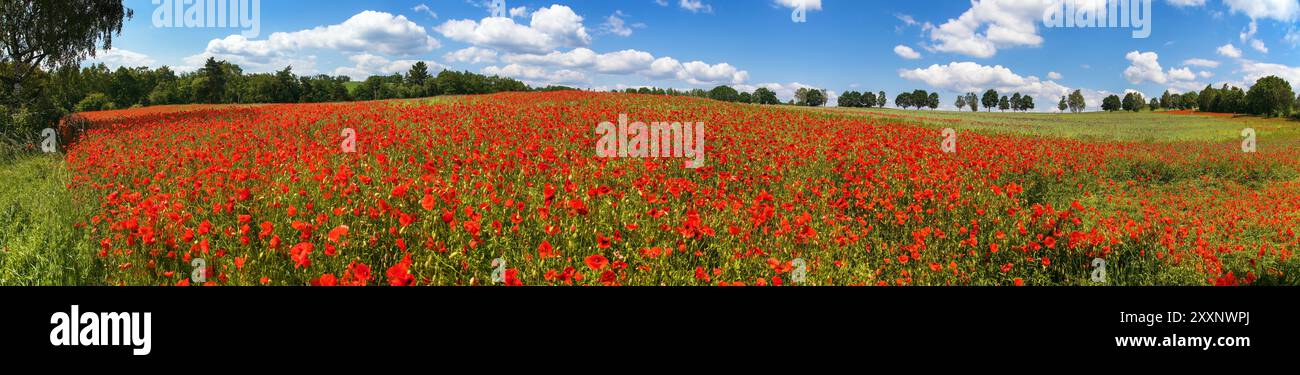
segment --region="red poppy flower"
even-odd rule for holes
[[[587,266],[593,270],[599,270],[605,267],[608,263],[608,259],[602,255],[598,254],[587,256],[584,261]]]
[[[313,249],[313,245],[310,243],[300,243],[294,246],[291,251],[291,258],[295,263],[294,268],[298,268],[300,267],[305,268],[311,266],[311,260],[309,256]]]

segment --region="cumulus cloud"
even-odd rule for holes
[[[111,68],[122,67],[129,67],[152,66],[157,61],[144,54],[118,48],[106,50],[96,50],[95,57],[86,61],[86,65],[102,63]]]
[[[498,56],[497,52],[493,50],[471,46],[466,48],[448,53],[444,55],[444,60],[451,62],[457,62],[474,64],[495,62]]]
[[[1300,67],[1271,63],[1265,63],[1250,61],[1242,61],[1241,70],[1243,74],[1244,82],[1248,85],[1250,85],[1260,78],[1272,75],[1277,76],[1286,80],[1294,85],[1300,81]]]
[[[338,24],[291,32],[275,32],[264,40],[253,40],[237,34],[209,41],[204,52],[184,58],[185,65],[177,70],[192,69],[200,65],[209,57],[231,61],[250,71],[270,71],[293,65],[297,71],[310,72],[314,70],[315,56],[303,52],[313,50],[328,50],[342,52],[368,53],[375,52],[387,55],[407,56],[426,53],[440,47],[439,41],[428,35],[425,29],[404,16],[374,11],[363,11]]]
[[[1190,80],[1194,80],[1196,76],[1189,68],[1183,67],[1185,68],[1174,69],[1170,69],[1168,73],[1168,77],[1173,80],[1182,80],[1186,81]]]
[[[1264,42],[1258,39],[1252,39],[1250,42],[1250,46],[1254,49],[1262,53],[1268,54],[1269,50],[1265,45]]]
[[[800,5],[804,5],[805,10],[822,10],[821,0],[774,0],[776,5],[793,9],[797,9]]]
[[[351,66],[337,67],[332,74],[348,76],[355,80],[363,80],[368,77],[375,75],[389,75],[408,71],[412,66],[420,60],[399,60],[391,61],[383,57],[366,53],[361,53],[347,57],[355,65]],[[431,73],[435,74],[440,71],[446,68],[441,65],[432,61],[424,61],[428,65]]]
[[[1183,66],[1193,66],[1209,68],[1216,68],[1221,64],[1217,61],[1212,60],[1197,58],[1194,58],[1183,61]]]
[[[1037,77],[1031,76],[1026,77],[1016,74],[1010,69],[1000,65],[992,66],[981,65],[973,62],[953,62],[946,65],[932,65],[927,68],[905,69],[898,71],[901,78],[925,83],[933,87],[957,93],[976,92],[992,89],[1002,92],[1019,92],[1033,96],[1039,99],[1052,98],[1053,102],[1062,95],[1068,95],[1070,89],[1053,81],[1044,81]]]
[[[1224,2],[1229,8],[1231,13],[1245,15],[1253,19],[1271,19],[1284,22],[1290,22],[1295,21],[1300,14],[1300,0],[1224,0]]]
[[[560,47],[577,47],[590,45],[591,39],[582,23],[583,18],[572,11],[569,7],[557,4],[533,12],[529,25],[516,24],[513,19],[505,17],[488,17],[478,21],[464,19],[448,21],[434,29],[447,38],[477,46],[493,48],[510,52],[545,53]]]
[[[412,8],[412,11],[418,12],[426,14],[432,18],[437,19],[438,17],[437,13],[432,10],[428,5],[421,3]]]
[[[898,45],[893,48],[894,53],[901,57],[905,59],[918,59],[921,57],[920,54],[911,48],[905,45]]]
[[[1048,78],[1052,80],[1060,80],[1064,77],[1059,73],[1054,71],[1050,71],[1047,75]]]
[[[1167,0],[1168,3],[1176,7],[1197,7],[1204,6],[1206,0]]]
[[[1219,47],[1217,50],[1217,53],[1223,56],[1231,58],[1240,58],[1242,55],[1242,51],[1230,43]]]
[[[645,25],[641,23],[636,23],[629,26],[624,18],[629,17],[620,10],[616,10],[613,14],[609,15],[599,28],[601,32],[622,36],[624,37],[631,36],[634,28],[643,28]]]
[[[981,58],[993,57],[1000,48],[1018,47],[1037,47],[1043,43],[1043,39],[1038,33],[1038,27],[1041,23],[1043,14],[1049,2],[1041,0],[972,0],[971,8],[959,16],[936,27],[929,27],[930,38],[935,44],[929,48],[935,51],[956,53]]]
[[[500,59],[507,63],[536,67],[549,67],[588,71],[601,74],[636,74],[655,79],[677,79],[693,84],[735,84],[744,83],[748,78],[748,72],[726,63],[710,64],[699,61],[682,62],[670,57],[655,58],[651,53],[632,49],[606,53],[598,53],[586,48],[576,48],[567,52],[555,51],[545,54],[507,54]]]
[[[1130,66],[1124,70],[1123,75],[1130,83],[1137,84],[1146,81],[1162,84],[1167,83],[1167,77],[1158,61],[1158,55],[1154,52],[1146,52],[1132,51],[1126,54],[1125,58],[1130,61]]]
[[[583,73],[571,70],[565,69],[550,71],[540,67],[530,66],[526,66],[518,64],[510,64],[503,67],[493,66],[489,66],[481,70],[482,74],[503,76],[516,78],[533,85],[539,84],[583,84],[589,82],[588,78]]]
[[[1181,91],[1192,90],[1203,84],[1194,81],[1198,76],[1189,68],[1185,66],[1181,68],[1171,68],[1167,71],[1163,71],[1158,59],[1158,54],[1151,52],[1132,51],[1125,55],[1131,64],[1123,73],[1124,77],[1132,84],[1137,84],[1145,82],[1151,82],[1159,84],[1168,84],[1173,88]]]

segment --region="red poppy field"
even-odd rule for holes
[[[205,285],[635,285],[639,286],[944,285],[1300,285],[1295,227],[1300,220],[1300,186],[1295,168],[1300,157],[1296,147],[1261,147],[1258,153],[1243,153],[1235,142],[1131,143],[962,132],[955,153],[941,152],[941,129],[906,118],[723,103],[698,98],[571,92],[511,93],[440,100],[181,108],[174,111],[141,110],[87,115],[96,125],[65,151],[72,200],[92,208],[91,216],[77,219],[97,251],[92,255],[109,285],[190,285],[198,257]],[[705,122],[707,164],[685,169],[682,159],[598,158],[596,125],[622,115],[640,121]],[[344,128],[356,129],[356,153],[341,150]],[[1105,279],[1097,282],[1094,258],[1106,260]]]

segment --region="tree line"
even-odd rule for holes
[[[1208,85],[1200,93],[1193,91],[1180,94],[1172,94],[1167,90],[1158,98],[1152,98],[1147,102],[1142,93],[1132,92],[1126,93],[1123,98],[1116,95],[1110,95],[1103,99],[1102,109],[1106,111],[1139,111],[1147,109],[1152,110],[1197,110],[1206,112],[1253,115],[1267,117],[1282,117],[1291,116],[1300,118],[1300,96],[1297,96],[1289,82],[1277,76],[1267,76],[1259,79],[1247,90],[1225,84],[1218,88]]]

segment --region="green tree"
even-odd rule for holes
[[[430,77],[427,64],[422,61],[417,61],[409,70],[405,78],[407,84],[410,85],[423,88],[426,82]]]
[[[969,107],[972,112],[979,112],[979,107],[978,96],[974,92],[970,92],[965,95],[966,99],[967,106]]]
[[[825,90],[814,89],[810,89],[807,93],[805,100],[805,105],[809,106],[818,107],[823,106],[827,101],[827,94]]]
[[[1295,94],[1290,83],[1279,77],[1270,75],[1257,80],[1246,94],[1247,106],[1249,113],[1268,117],[1278,116],[1285,117],[1290,115],[1294,103],[1293,98]]]
[[[88,95],[76,104],[75,109],[76,112],[87,112],[116,109],[116,105],[111,100],[109,96],[103,93],[95,92]]]
[[[227,80],[226,71],[222,65],[214,57],[209,57],[204,66],[200,71],[200,74],[204,79],[197,88],[195,100],[201,103],[223,103],[226,98]]]
[[[754,91],[754,102],[758,104],[771,105],[776,105],[781,103],[775,93],[769,89],[764,87],[760,87]]]
[[[1007,96],[1002,96],[998,102],[998,109],[1001,111],[1005,111],[1010,108],[1010,102]]]
[[[1024,95],[1021,99],[1020,104],[1020,110],[1025,111],[1030,111],[1035,109],[1035,105],[1033,97],[1028,95]]]
[[[1076,90],[1070,94],[1068,100],[1068,106],[1070,110],[1074,113],[1083,112],[1087,107],[1085,99],[1080,90]]]
[[[1101,108],[1105,111],[1112,112],[1118,111],[1122,108],[1122,104],[1120,98],[1116,95],[1109,95],[1103,99]]]
[[[901,108],[906,109],[912,105],[911,100],[911,95],[908,93],[901,93],[896,96],[894,100],[895,106]]]
[[[965,97],[965,95],[958,95],[954,104],[957,108],[959,112],[960,111],[963,110],[966,104]]]
[[[41,1],[22,0],[0,0],[0,96],[0,133],[11,133],[13,138],[26,139],[35,135],[37,129],[49,126],[65,113],[67,106],[80,97],[56,97],[49,94],[51,84],[49,74],[43,70],[77,66],[86,58],[95,56],[96,52],[111,49],[113,35],[119,34],[125,20],[133,17],[133,12],[117,0]],[[57,87],[53,90],[67,94],[75,91]]]
[[[839,107],[856,107],[860,106],[861,102],[861,93],[854,91],[848,91],[841,95],[838,100],[837,105]]]
[[[708,95],[710,99],[727,102],[735,102],[739,100],[739,93],[733,88],[724,85],[720,85],[710,90]]]
[[[940,104],[940,98],[937,92],[929,94],[927,102],[927,106],[932,110],[937,109]]]
[[[985,109],[990,111],[998,106],[999,102],[999,94],[994,90],[990,89],[985,92],[982,97],[981,103]]]
[[[1199,96],[1197,92],[1191,91],[1181,95],[1181,108],[1191,110],[1196,109],[1199,104]]]
[[[1014,111],[1021,111],[1021,100],[1022,98],[1020,92],[1016,92],[1009,98],[1010,109]]]

